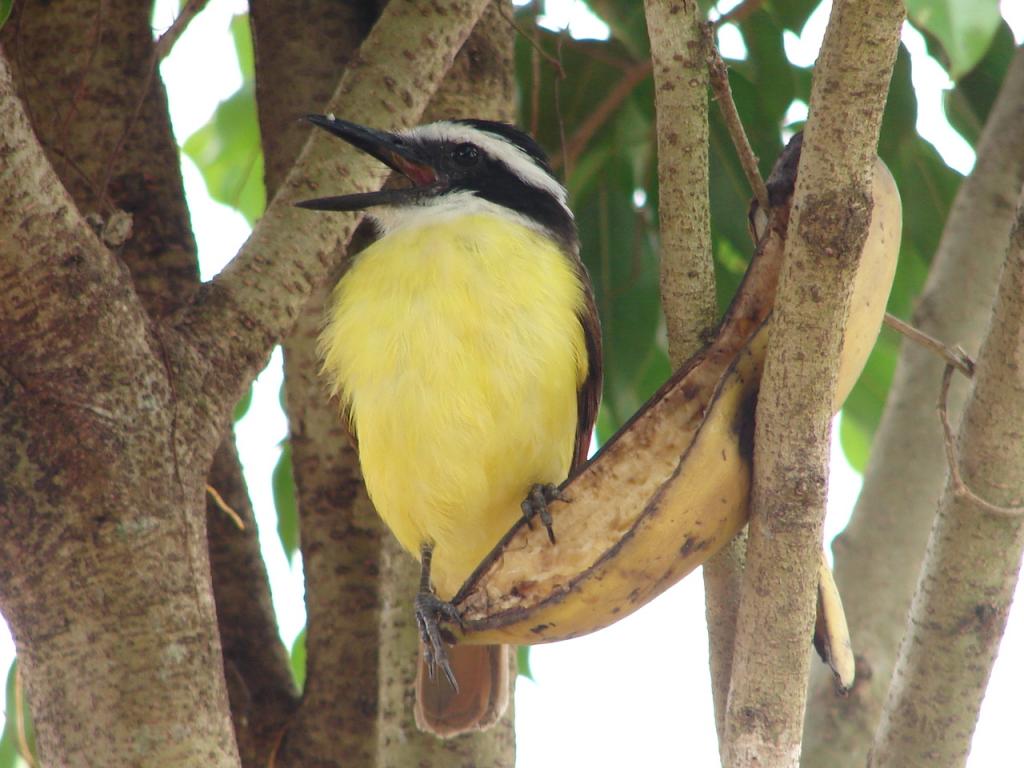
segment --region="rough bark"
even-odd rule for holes
[[[136,2],[122,0],[85,7],[69,1],[18,7],[4,31],[22,95],[52,165],[82,212],[99,215],[107,228],[126,212],[131,218],[130,236],[117,246],[117,256],[128,266],[139,301],[152,317],[161,317],[189,298],[199,281],[196,251],[184,198],[177,145],[172,134],[163,83],[157,75],[149,7]],[[229,435],[217,454],[209,482],[251,523],[242,533],[210,502],[211,565],[238,743],[266,753],[268,741],[279,728],[294,692],[287,661],[277,637],[267,582],[241,470]]]
[[[199,280],[195,249],[183,193],[177,146],[172,135],[163,84],[153,73],[153,41],[149,7],[132,0],[119,0],[85,5],[67,0],[40,4],[14,3],[13,12],[0,35],[21,98],[51,163],[83,215],[94,213],[107,220],[118,210],[132,216],[131,237],[116,249],[119,258],[129,267],[138,297],[152,314],[161,315],[189,297]]]
[[[864,480],[864,486],[847,529],[835,542],[835,571],[858,654],[858,683],[848,698],[836,698],[830,676],[823,669],[812,675],[811,701],[805,726],[804,765],[849,768],[863,767],[886,693],[946,469],[940,427],[933,410],[943,367],[932,352],[904,343]],[[947,343],[960,343],[971,353],[978,349],[990,312],[1004,245],[1012,224],[1015,196],[1024,179],[1024,50],[1018,49],[978,144],[975,167],[962,184],[953,205],[912,323]],[[954,386],[949,401],[950,417],[957,423],[964,399],[965,386]]]
[[[965,765],[981,704],[1005,627],[1018,578],[1024,544],[1024,196],[1009,247],[988,334],[979,355],[973,383],[956,444],[961,487],[953,474],[947,482],[929,538],[920,579],[868,764],[874,768]],[[978,498],[1007,511],[987,508]]]
[[[717,312],[713,263],[711,256],[708,153],[708,75],[699,8],[695,1],[648,0],[645,5],[653,68],[657,122],[659,198],[665,201],[659,212],[661,281],[660,293],[668,334],[670,359],[677,366],[703,346],[715,322]]]
[[[747,534],[745,529],[726,546],[701,566],[705,589],[711,687],[717,736],[720,745],[724,745],[728,697],[732,672],[732,661],[746,555]]]
[[[66,565],[90,586],[88,595],[61,601],[61,591],[45,592],[53,602],[49,616],[35,615],[21,601],[48,587],[38,582],[27,590],[19,580],[40,580],[20,559],[3,602],[16,635],[40,732],[41,754],[59,764],[138,764],[159,755],[202,758],[217,764],[234,752],[218,703],[224,700],[223,682],[201,666],[219,658],[208,593],[194,595],[193,573],[205,584],[206,555],[195,552],[205,530],[182,514],[183,472],[173,477],[173,460],[153,487],[133,487],[153,453],[170,462],[167,414],[134,423],[117,411],[118,404],[139,404],[127,391],[113,391],[100,408],[85,375],[74,375],[76,360],[53,379],[10,346],[2,350],[9,384],[4,411],[10,423],[21,423],[31,438],[15,448],[19,434],[7,433],[4,468],[10,470],[6,510],[19,527],[34,527],[30,539],[48,536],[39,522],[58,509],[67,522],[66,536],[74,542],[48,570]],[[148,9],[135,3],[115,2],[85,8],[59,2],[27,7],[19,3],[4,30],[5,49],[13,62],[13,76],[61,182],[47,176],[30,142],[17,147],[22,153],[9,170],[31,167],[56,191],[63,182],[80,210],[109,219],[125,211],[133,217],[131,238],[111,241],[136,282],[134,295],[115,285],[126,273],[85,231],[51,230],[21,255],[38,257],[51,238],[71,237],[65,282],[86,281],[80,299],[89,299],[87,273],[101,274],[95,293],[111,299],[127,325],[128,357],[139,363],[137,386],[168,392],[155,338],[146,332],[140,310],[160,315],[186,296],[197,279],[195,251],[184,206],[177,157],[161,84],[150,82],[153,46]],[[97,476],[80,493],[54,494],[44,503],[31,495],[15,508],[12,500],[29,489],[17,482],[47,466],[52,475],[87,473],[94,461],[104,465],[99,477],[118,478],[114,487],[103,489]],[[80,343],[93,329],[84,320],[105,308],[101,304],[84,315],[50,306],[34,341],[46,347],[46,334],[56,334],[50,354]],[[159,654],[196,646],[200,652],[167,670],[168,679],[204,678],[159,702],[161,712],[154,718],[155,701],[145,699],[145,686],[160,678]],[[146,614],[138,608],[157,583],[175,590],[174,599]],[[126,374],[111,372],[115,360],[105,360],[97,377],[114,390]],[[154,565],[132,565],[162,552],[175,562],[161,572],[143,572]],[[62,637],[38,637],[38,626],[49,621],[68,626]],[[88,701],[84,682],[105,666],[110,672]],[[135,461],[109,455],[117,443],[137,445]],[[139,717],[153,720],[149,739],[131,738]],[[54,397],[64,405],[41,421],[37,408]],[[198,738],[182,747],[174,731],[191,726]],[[44,462],[18,455],[29,443],[43,451]],[[118,557],[121,547],[133,549],[144,539],[151,552]],[[101,336],[108,358],[124,339]],[[36,263],[39,278],[54,280],[45,258]],[[14,216],[43,212],[29,203],[24,211],[9,209]],[[12,118],[15,105],[8,90],[4,106]],[[7,299],[17,301],[18,287],[8,283]],[[153,637],[143,629],[146,617],[154,621]],[[74,692],[55,702],[54,688]],[[80,223],[70,214],[64,223],[77,230]],[[77,361],[88,368],[93,365],[87,352]],[[99,441],[106,448],[93,455],[89,447]],[[101,572],[104,564],[116,563],[115,573]],[[61,300],[55,290],[40,303]],[[145,425],[164,427],[146,437]],[[167,638],[160,638],[160,625],[170,625]],[[103,635],[82,644],[81,635]],[[113,533],[116,546],[101,545]],[[27,513],[39,512],[35,526]],[[74,735],[77,723],[89,724]]]
[[[734,652],[723,761],[728,766],[796,766],[799,760],[822,528],[825,506],[832,400],[853,274],[870,219],[870,183],[882,114],[904,14],[901,3],[851,1],[835,2],[813,79],[808,120],[780,282],[773,333],[758,401],[751,523]]]
[[[0,333],[3,494],[1,601],[15,637],[45,763],[126,765],[188,763],[235,765],[237,758],[227,706],[208,565],[202,491],[206,463],[176,432],[181,405],[168,373],[181,362],[170,336],[156,333],[129,282],[126,268],[94,236],[44,157],[17,97],[6,62],[0,60],[0,152],[5,159],[5,183],[0,194]]]

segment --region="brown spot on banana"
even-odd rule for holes
[[[504,538],[453,599],[465,622],[464,630],[452,629],[462,642],[531,644],[569,638],[595,631],[633,612],[704,562],[736,534],[746,522],[751,476],[751,417],[771,322],[765,322],[772,304],[782,246],[777,227],[770,227],[714,340],[678,371],[565,489],[573,501],[550,505],[560,543],[551,547],[545,531],[517,524]],[[877,160],[873,186],[871,222],[854,285],[835,398],[836,407],[844,401],[864,365],[880,329],[898,255],[901,226],[901,202],[889,169]]]

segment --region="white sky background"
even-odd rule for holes
[[[719,763],[711,699],[702,582],[693,575],[638,612],[603,631],[573,641],[534,647],[530,653],[534,680],[518,679],[516,698],[518,766],[525,768],[572,765],[617,768],[622,765],[716,767]],[[283,639],[289,646],[305,622],[301,565],[289,566],[278,540],[270,477],[288,428],[277,398],[282,379],[280,352],[276,350],[267,369],[257,379],[250,411],[237,427],[238,446],[253,501]],[[161,68],[168,92],[175,133],[180,143],[208,120],[217,105],[242,84],[228,27],[232,15],[247,12],[245,0],[214,0],[191,24]],[[969,768],[1006,765],[1008,750],[1015,750],[1020,717],[1019,690],[1024,679],[1024,620],[1020,608],[1012,612],[973,743]],[[210,200],[197,168],[182,155],[183,171],[204,280],[211,278],[230,260],[249,234],[248,224],[237,212]],[[919,99],[918,129],[957,171],[969,172],[974,160],[970,147],[947,123],[942,109],[941,92],[952,85],[939,65],[926,57],[922,36],[907,28],[903,38],[912,55],[914,80]],[[829,541],[845,526],[860,486],[860,476],[848,467],[834,439],[826,537]],[[786,53],[796,64],[812,65],[829,15],[823,4],[810,19],[801,37],[789,36]],[[548,24],[557,29],[567,24],[576,36],[606,37],[602,23],[588,18],[573,0],[549,4]],[[1003,0],[1005,16],[1011,15],[1018,43],[1024,33],[1024,2]],[[726,27],[719,38],[726,57],[744,56],[739,32]],[[156,33],[169,25],[178,7],[178,0],[157,0]],[[0,668],[6,669],[14,650],[8,632],[0,635]],[[803,117],[807,108],[796,106],[790,116]]]

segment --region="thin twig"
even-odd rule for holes
[[[189,24],[204,8],[209,0],[188,0],[170,27],[162,33],[156,41],[154,46],[158,61],[162,61],[169,53]]]
[[[746,0],[735,7],[712,22],[713,26],[717,28],[727,23],[732,23],[741,22],[757,10],[762,4],[763,0]]]
[[[729,132],[745,175],[756,199],[761,208],[766,211],[770,210],[769,200],[767,188],[758,168],[758,161],[744,129],[734,102],[729,84],[727,68],[718,50],[715,38],[715,29],[713,24],[706,24],[702,27],[704,32],[710,83],[726,126]]]
[[[1007,517],[1016,517],[1024,514],[1024,507],[1007,507],[996,505],[982,498],[967,486],[961,475],[953,431],[948,414],[947,405],[948,395],[954,370],[958,367],[955,362],[950,362],[945,366],[937,409],[943,430],[944,447],[948,465],[951,487],[955,496],[977,506],[990,513]]]
[[[235,523],[239,530],[245,530],[246,526],[242,518],[223,498],[213,486],[207,484],[205,488],[207,492],[221,511],[223,512]]]
[[[564,35],[559,33],[557,40],[557,53],[560,73],[562,75],[554,80],[554,96],[556,116],[556,121],[558,126],[561,151],[565,155],[566,147],[565,125],[561,110],[561,91],[560,87],[561,81],[565,76],[561,64]],[[567,180],[571,173],[571,162],[566,162],[564,170],[564,176]]]
[[[561,112],[560,84],[566,77],[566,73],[561,60],[564,35],[560,33],[557,38],[557,58],[546,52],[535,37],[527,34],[514,19],[508,16],[502,3],[498,3],[497,7],[500,15],[512,28],[530,44],[535,53],[533,64],[533,69],[531,129],[535,135],[539,124],[539,67],[537,61],[536,54],[555,67],[557,76],[554,80],[554,95],[556,115],[556,121],[558,125],[562,151],[564,155],[566,144],[564,124]],[[564,176],[568,177],[570,169],[567,163]]]
[[[497,3],[499,13],[506,22],[520,35],[547,61],[555,67],[559,78],[564,79],[566,75],[563,67],[561,61],[545,51],[538,42],[524,31],[515,20],[507,15],[503,3]]]
[[[540,112],[541,68],[541,57],[538,48],[540,47],[535,38],[531,38],[535,44],[531,51],[531,79],[530,112],[531,118],[530,131],[531,135],[536,136],[539,128]],[[535,37],[538,33],[536,27],[533,32]]]
[[[973,378],[975,364],[968,354],[959,345],[951,347],[895,316],[887,312],[884,317],[885,324],[908,339],[924,348],[937,354],[945,361],[947,365],[955,367],[968,378]]]
[[[630,67],[612,90],[579,125],[566,144],[563,152],[555,156],[550,163],[556,169],[562,166],[563,162],[568,166],[573,165],[590,140],[628,96],[652,71],[652,60],[645,60]]]

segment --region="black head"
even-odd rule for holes
[[[547,231],[567,244],[576,245],[576,231],[572,215],[567,206],[565,189],[553,175],[545,153],[532,137],[505,123],[473,119],[434,123],[395,133],[380,132],[330,117],[308,116],[311,122],[377,158],[410,181],[411,185],[405,188],[305,201],[299,206],[320,210],[348,211],[365,209],[387,227],[424,212],[471,213],[487,210],[500,214],[518,216],[527,223]]]

